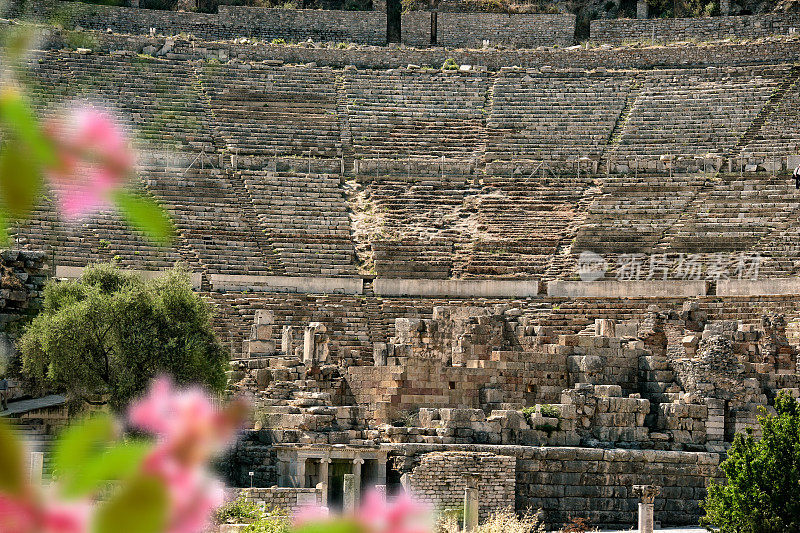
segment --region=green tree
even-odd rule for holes
[[[710,486],[703,506],[707,512],[700,522],[710,530],[718,528],[721,533],[800,533],[800,403],[787,393],[781,393],[775,400],[776,415],[768,415],[764,410],[758,419],[762,429],[762,439],[756,440],[749,431],[745,434],[737,434],[725,460],[719,465],[727,480],[727,484]]]
[[[50,282],[45,289],[43,309],[25,330],[20,342],[23,372],[39,385],[64,391],[75,400],[108,402],[114,409],[120,409],[131,399],[145,389],[150,379],[161,373],[169,374],[179,383],[199,383],[220,391],[225,385],[226,352],[211,328],[211,309],[192,289],[188,275],[184,270],[176,268],[157,279],[145,281],[133,274],[123,272],[108,264],[89,266],[80,278],[72,281]]]

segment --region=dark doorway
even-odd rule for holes
[[[402,7],[401,0],[387,0],[386,4],[387,20],[387,43],[401,43],[401,17]]]
[[[351,474],[353,465],[352,461],[348,460],[339,460],[333,459],[329,466],[328,493],[328,505],[332,510],[341,511],[343,507],[343,483],[345,474]]]
[[[724,406],[724,440],[727,442],[732,442],[735,435],[735,422],[733,418],[733,414],[730,408],[729,401],[726,400]]]
[[[378,461],[374,459],[366,459],[362,467],[360,484],[362,493],[372,488],[379,483],[378,468]]]

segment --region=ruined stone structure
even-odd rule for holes
[[[654,506],[662,523],[682,524],[696,521],[705,487],[720,476],[716,468],[734,433],[748,427],[757,431],[756,411],[782,390],[800,397],[797,350],[787,342],[783,316],[766,316],[761,328],[730,321],[707,321],[691,303],[675,316],[651,305],[641,322],[619,323],[604,318],[577,335],[554,335],[551,329],[535,325],[517,308],[434,308],[433,319],[397,319],[390,344],[377,343],[372,364],[332,365],[325,354],[329,339],[314,322],[305,330],[302,353],[298,345],[292,358],[278,352],[263,358],[257,354],[232,362],[234,390],[254,391],[264,425],[239,445],[241,450],[270,450],[257,460],[257,468],[265,468],[263,483],[285,487],[318,488],[329,505],[342,505],[342,475],[352,473],[358,486],[389,484],[389,491],[405,485],[440,508],[458,508],[471,474],[491,489],[481,496],[481,516],[504,507],[541,508],[550,524],[561,524],[569,516],[588,515],[594,523],[625,525],[636,502],[633,486],[657,477],[661,493]],[[254,467],[248,461],[251,452],[236,453],[232,475]],[[283,347],[292,346],[293,328],[285,326]]]
[[[638,510],[664,524],[696,524],[707,485],[721,478],[718,466],[736,431],[758,429],[755,416],[782,390],[798,396],[800,254],[797,197],[788,173],[799,161],[797,67],[800,40],[765,30],[758,41],[642,48],[504,49],[403,48],[309,43],[289,47],[256,40],[280,36],[377,42],[367,13],[353,26],[347,13],[278,13],[225,6],[218,15],[155,13],[131,9],[91,8],[81,14],[80,25],[100,31],[49,30],[29,65],[33,103],[46,115],[64,99],[89,97],[117,111],[141,147],[140,187],[167,208],[178,230],[169,247],[151,246],[110,211],[77,225],[65,225],[47,200],[13,233],[20,247],[33,250],[12,260],[46,256],[56,277],[74,277],[90,262],[114,260],[124,268],[153,275],[179,261],[188,265],[196,289],[217,308],[215,326],[231,353],[230,392],[251,396],[258,417],[224,462],[228,480],[234,486],[254,488],[249,498],[289,510],[310,501],[348,508],[372,484],[394,492],[404,486],[439,508],[460,508],[479,486],[477,514],[482,517],[505,507],[542,509],[547,523],[558,527],[570,517],[588,517],[594,525],[634,525]],[[438,37],[457,32],[469,47],[499,28],[496,17],[465,17],[457,28],[440,15]],[[226,25],[235,15],[263,33],[241,35]],[[585,253],[591,251],[598,276],[583,281]],[[567,28],[554,23],[548,43],[559,43]],[[508,23],[509,42],[520,29]],[[458,69],[440,68],[451,57]]]
[[[216,14],[176,12],[86,4],[56,0],[38,0],[18,7],[19,12],[40,20],[49,20],[54,17],[70,26],[103,31],[110,29],[118,33],[147,34],[152,28],[156,34],[166,36],[189,33],[200,39],[219,40],[240,38],[275,39],[298,42],[307,40],[386,45],[386,14],[378,11],[330,11],[287,9],[268,9],[221,5]],[[570,45],[574,39],[575,16],[571,14],[519,14],[473,13],[467,14],[441,13],[436,24],[436,40],[440,45],[456,47],[480,47],[485,39],[496,45],[524,47]],[[429,13],[412,11],[402,14],[402,43],[415,46],[429,46],[431,42],[431,18]]]
[[[592,21],[590,31],[592,39],[604,43],[619,43],[626,41],[652,40],[664,43],[687,40],[709,41],[730,38],[753,38],[793,32],[800,26],[800,18],[794,13],[775,13],[769,14],[742,16],[729,16],[690,18],[665,18],[648,20],[646,16],[635,19],[602,19]],[[721,2],[723,8],[726,2]]]

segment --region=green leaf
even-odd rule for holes
[[[0,474],[0,493],[4,493],[12,495],[16,495],[21,493],[26,485],[26,481],[24,463],[24,452],[20,442],[15,432],[10,425],[5,419],[0,418]]]
[[[152,199],[136,192],[125,190],[121,190],[114,194],[115,203],[130,224],[144,233],[152,240],[161,244],[167,244],[171,241],[174,231],[173,223],[165,210]]]
[[[91,459],[107,451],[114,440],[115,434],[114,422],[109,414],[101,414],[73,425],[64,430],[54,447],[52,460],[54,472],[62,482],[68,483],[77,476],[80,476],[80,472]]]
[[[358,522],[347,519],[340,519],[331,521],[311,522],[302,525],[294,529],[292,533],[361,533],[365,530]]]
[[[124,485],[119,492],[101,506],[96,513],[93,528],[93,533],[160,533],[164,531],[167,524],[168,502],[166,488],[162,482],[156,478],[152,477],[139,476]]]
[[[42,186],[40,167],[32,156],[24,147],[12,141],[4,143],[0,150],[0,194],[5,205],[11,215],[20,218],[26,218],[35,205]]]
[[[139,468],[145,456],[152,448],[152,444],[144,441],[133,441],[119,444],[91,458],[77,471],[70,477],[62,480],[62,491],[65,497],[72,498],[84,496],[94,492],[110,481],[123,480],[133,475]]]
[[[9,137],[9,141],[21,143],[22,147],[33,157],[35,162],[41,167],[54,165],[57,159],[55,149],[53,145],[43,132],[34,113],[20,92],[11,88],[0,89],[0,124]]]

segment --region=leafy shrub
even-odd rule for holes
[[[540,412],[542,416],[552,418],[556,418],[561,419],[561,412],[559,408],[553,405],[548,404],[544,404],[540,406]]]
[[[782,393],[775,400],[776,415],[769,416],[764,408],[758,419],[762,429],[762,437],[759,441],[753,438],[751,430],[736,435],[726,460],[721,463],[720,468],[727,478],[727,483],[710,485],[703,507],[706,512],[700,523],[710,530],[715,527],[722,533],[772,533],[800,531],[800,403],[787,393]]]
[[[459,65],[457,64],[453,58],[447,58],[443,64],[442,66],[442,70],[457,70],[459,69]]]
[[[220,391],[226,384],[225,368],[227,354],[211,326],[211,310],[207,303],[193,291],[187,272],[175,268],[159,278],[146,281],[133,274],[123,272],[110,264],[89,266],[78,280],[58,282],[52,279],[45,288],[43,308],[28,326],[20,341],[23,373],[42,389],[65,391],[73,401],[109,404],[118,410],[144,390],[151,379],[160,374],[170,374],[179,383],[200,383]]]
[[[84,32],[76,31],[71,31],[66,33],[65,38],[66,44],[68,48],[73,49],[84,48],[91,49],[96,47],[98,43],[92,35]]]
[[[287,44],[284,38],[276,38],[271,41],[271,44],[276,45],[283,45]]]
[[[418,423],[418,418],[417,413],[410,411],[404,410],[396,411],[391,418],[391,424],[396,427],[415,427]]]
[[[259,505],[247,501],[244,494],[240,494],[236,499],[225,504],[216,510],[214,517],[215,522],[219,524],[231,523],[235,523],[239,524],[256,522],[264,518],[265,514]]]
[[[521,412],[523,415],[526,421],[530,424],[531,419],[532,415],[536,413],[536,408],[534,405],[533,407],[529,407],[523,408]]]
[[[523,408],[521,412],[525,418],[526,422],[530,425],[532,425],[532,418],[534,414],[539,413],[544,417],[551,418],[555,418],[559,419],[559,423],[555,426],[549,423],[536,424],[533,428],[537,430],[544,431],[549,434],[559,429],[560,425],[560,420],[561,414],[559,408],[553,405],[545,404]]]
[[[290,533],[291,529],[291,524],[289,518],[285,516],[280,516],[275,515],[264,517],[250,524],[244,529],[244,533]]]

